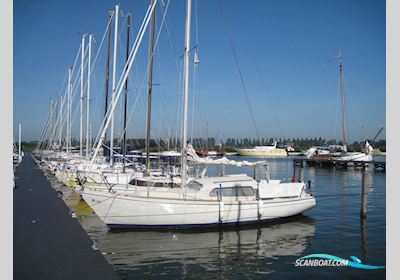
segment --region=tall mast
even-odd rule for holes
[[[343,74],[343,67],[341,57],[341,53],[340,56],[339,68],[340,72],[340,91],[341,95],[342,113],[342,144],[344,148],[344,151],[347,152],[347,148],[346,133],[346,124],[345,105],[344,87]]]
[[[153,5],[149,5],[138,34],[136,38],[130,53],[128,66],[125,71],[123,71],[119,84],[118,89],[116,92],[116,100],[118,100],[122,92],[123,88],[122,86],[125,82],[127,78],[137,54],[138,50],[143,38],[146,29],[150,20],[150,15],[154,9],[157,2],[157,0],[155,0]],[[115,101],[111,106],[109,114],[106,119],[101,133],[92,157],[91,164],[92,166],[95,160],[100,148],[103,144],[105,132],[107,129],[111,121],[111,116],[115,110],[116,104]]]
[[[88,61],[87,82],[87,94],[86,113],[87,113],[86,120],[86,156],[88,160],[89,158],[90,144],[90,94],[90,89],[91,83],[90,85],[91,77],[91,58],[92,38],[92,34],[89,35],[88,56]]]
[[[49,138],[49,145],[48,143],[49,149],[51,149],[52,143],[52,135],[54,122],[54,118],[53,113],[54,115],[54,106],[53,99],[51,96],[51,106],[50,121]]]
[[[59,109],[58,111],[60,101],[60,97],[58,94],[57,97],[55,104],[53,101],[53,128],[51,134],[52,132],[52,138],[51,145],[52,147],[56,145],[54,144],[57,143],[56,136],[57,129],[58,125],[57,126],[58,122],[59,114],[58,116]]]
[[[155,17],[155,8],[152,13],[151,22],[151,29],[149,49],[149,60],[150,60],[149,64],[148,87],[147,110],[147,126],[146,149],[146,175],[149,176],[150,174],[150,161],[149,156],[150,142],[151,122],[151,115],[152,93],[152,89],[153,83],[152,85],[153,67],[153,61],[154,39]],[[151,0],[152,5],[154,4],[154,0]]]
[[[19,155],[18,159],[19,163],[20,163],[22,159],[21,148],[21,136],[22,132],[21,123],[19,123],[19,133],[18,148],[18,155]]]
[[[72,70],[70,65],[68,73],[68,82],[67,101],[67,127],[66,146],[66,151],[68,154],[71,144],[71,89],[71,72]]]
[[[106,118],[108,107],[109,84],[109,80],[110,76],[109,77],[110,61],[110,55],[111,35],[111,27],[112,11],[109,11],[108,17],[109,17],[108,36],[107,54],[106,71],[105,91],[105,101],[104,118]],[[105,131],[104,137],[104,141],[106,141],[106,133]],[[106,155],[106,153],[103,153],[103,155]]]
[[[184,66],[184,73],[183,86],[184,92],[183,101],[183,115],[182,138],[182,149],[181,166],[181,170],[182,186],[185,186],[187,177],[186,171],[187,165],[187,130],[188,104],[189,82],[189,72],[190,50],[190,39],[191,17],[191,0],[187,0],[186,17],[185,43]]]
[[[222,152],[222,136],[221,123],[219,123],[219,151]]]
[[[125,160],[126,154],[126,140],[127,120],[127,103],[128,83],[128,79],[126,79],[125,86],[124,110],[124,117],[123,136],[123,142],[122,146],[123,152],[123,172],[125,172],[125,168],[126,158]],[[130,13],[128,13],[127,18],[127,35],[126,54],[126,64],[128,64],[129,57],[130,37],[130,33],[131,17]]]
[[[170,126],[168,126],[168,132],[167,147],[167,151],[171,150],[170,149],[170,138],[171,140],[170,133]]]
[[[83,154],[83,92],[84,88],[83,84],[84,76],[84,64],[85,40],[85,34],[82,35],[81,52],[81,67],[80,86],[80,156],[84,155]]]
[[[115,99],[116,83],[116,71],[117,63],[116,65],[117,53],[118,29],[118,23],[119,5],[116,5],[115,10],[115,16],[114,41],[113,54],[113,58],[112,89],[112,106],[114,106]],[[111,121],[111,126],[110,147],[110,165],[113,166],[114,160],[114,154],[113,150],[114,140],[114,111],[112,112]]]
[[[64,103],[63,95],[61,95],[60,99],[59,116],[59,143],[60,151],[62,151],[62,123],[63,113],[62,115],[63,111],[63,101]]]
[[[207,121],[206,123],[206,128],[205,143],[205,152],[208,152],[208,127],[209,123]]]

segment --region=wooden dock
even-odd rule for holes
[[[301,158],[297,158],[292,160],[295,165],[303,167],[305,165],[309,167],[332,168],[332,167],[341,168],[345,168],[352,167],[355,169],[364,169],[368,166],[373,166],[375,171],[376,170],[386,171],[386,161],[348,161],[333,159],[311,159]]]
[[[26,155],[21,164],[17,167],[15,177],[15,187],[13,197],[13,279],[97,279],[119,279],[117,274],[98,249],[92,247],[93,242],[86,232],[81,226],[77,219],[72,218],[68,208],[50,184],[42,172],[37,166],[30,155]]]

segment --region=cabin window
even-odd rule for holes
[[[150,185],[151,187],[160,188],[164,187],[164,183],[160,182],[157,182],[153,184],[151,183]]]
[[[224,197],[229,197],[248,196],[253,196],[255,195],[255,191],[252,187],[248,186],[244,186],[246,187],[226,187],[218,188],[220,187],[215,188],[211,191],[209,195],[214,197],[219,196],[221,190],[223,198]]]
[[[193,190],[200,190],[203,186],[203,185],[196,181],[194,181],[190,182],[187,186],[189,188]]]

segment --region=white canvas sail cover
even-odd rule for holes
[[[188,144],[187,153],[187,160],[197,164],[216,165],[221,164],[237,166],[239,167],[244,166],[246,166],[267,165],[267,161],[248,162],[250,161],[238,161],[230,160],[225,157],[219,159],[205,158],[200,158],[196,153],[196,152],[191,144]]]

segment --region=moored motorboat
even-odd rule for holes
[[[239,155],[242,156],[247,156],[268,157],[284,157],[288,155],[286,149],[278,148],[277,147],[277,143],[275,140],[272,145],[262,146],[256,146],[253,148],[249,148],[239,149],[237,150]]]

